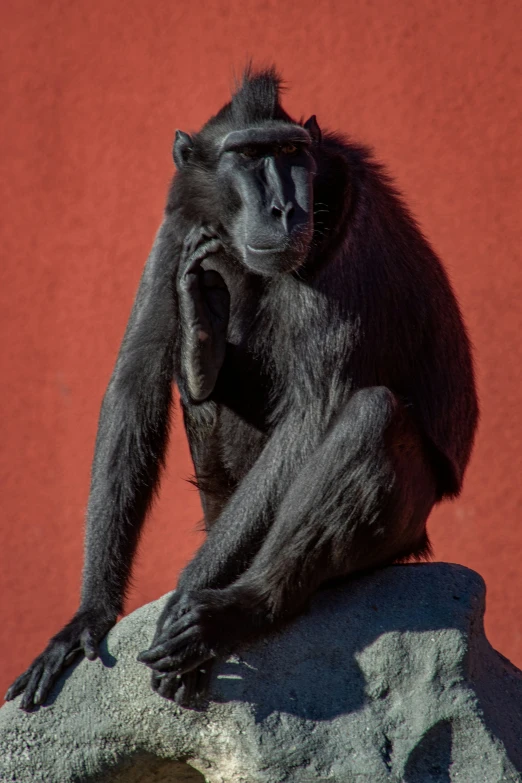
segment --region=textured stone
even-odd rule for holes
[[[137,652],[147,646],[165,598],[144,607],[117,624],[103,645],[103,661],[81,662],[69,670],[57,686],[48,706],[28,715],[18,710],[17,700],[0,709],[0,780],[21,783],[99,781],[139,783],[206,780],[210,783],[446,783],[491,783],[522,781],[522,674],[490,646],[485,637],[482,623],[485,590],[481,577],[464,567],[440,564],[389,567],[318,594],[308,613],[283,630],[216,665],[212,685],[212,702],[204,713],[182,709],[151,692],[148,669],[134,660]]]

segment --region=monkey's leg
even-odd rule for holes
[[[226,653],[242,642],[296,615],[319,586],[326,581],[412,555],[423,555],[429,550],[424,524],[436,498],[435,477],[425,455],[420,435],[408,412],[387,388],[375,387],[355,393],[289,488],[263,544],[247,570],[231,586],[218,590],[196,590],[189,594],[187,612],[168,627],[168,635],[140,657],[155,671],[184,673],[201,666],[205,660]]]

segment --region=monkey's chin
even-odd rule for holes
[[[243,262],[248,269],[258,274],[269,277],[284,274],[288,274],[298,269],[304,262],[306,255],[300,246],[299,250],[288,246],[282,249],[277,247],[257,247],[247,244],[242,252]]]

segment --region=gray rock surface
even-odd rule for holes
[[[182,709],[151,692],[147,668],[135,661],[136,653],[148,645],[165,598],[148,605],[122,620],[104,642],[103,661],[81,662],[70,669],[56,688],[49,705],[29,715],[17,709],[18,699],[0,709],[0,781],[63,783],[85,781],[140,782],[207,781],[211,783],[492,783],[522,780],[522,673],[489,646],[482,625],[485,590],[481,577],[464,567],[440,564],[393,566],[319,593],[308,612],[283,631],[249,647],[215,667],[211,703],[204,713]]]

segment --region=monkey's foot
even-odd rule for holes
[[[183,707],[193,709],[203,709],[207,704],[207,698],[212,668],[212,662],[208,661],[194,670],[182,675],[170,672],[152,672],[151,687],[161,696],[174,702]]]

